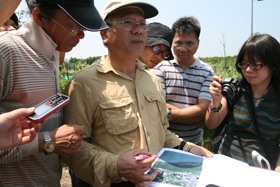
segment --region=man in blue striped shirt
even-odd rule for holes
[[[209,91],[209,86],[213,79],[214,71],[210,66],[200,60],[195,55],[199,45],[200,25],[197,19],[193,17],[183,17],[175,22],[172,27],[172,31],[175,33],[172,45],[174,60],[166,60],[157,65],[157,66],[150,71],[157,75],[161,81],[163,89],[165,94],[168,111],[168,116],[170,124],[169,129],[178,135],[186,141],[190,141],[201,146],[202,144],[203,127],[205,123],[204,119],[208,106],[212,98]]]

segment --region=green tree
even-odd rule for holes
[[[25,20],[24,19],[24,15],[27,15],[27,11],[21,10],[14,13],[17,15],[19,23],[19,27],[20,27],[27,21]]]
[[[80,59],[73,57],[75,58],[71,57],[69,60],[69,64],[73,64],[77,63]]]

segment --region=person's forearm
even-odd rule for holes
[[[201,120],[205,117],[205,112],[207,112],[196,105],[195,106],[191,106],[187,108],[179,109],[172,110],[172,122],[197,122]]]
[[[222,101],[218,103],[215,103],[211,102],[207,110],[205,118],[205,122],[206,126],[210,129],[214,129],[214,128],[218,127],[223,120],[227,114],[227,103],[225,99],[222,99]],[[211,111],[211,107],[217,108],[220,107],[222,108],[217,112]],[[221,104],[222,102],[222,106]]]
[[[0,13],[1,11],[0,25],[2,25],[10,18],[17,8],[21,1],[22,0],[0,0]]]
[[[275,169],[275,171],[276,171],[280,172],[280,154],[279,154],[277,162]]]
[[[177,107],[170,104],[166,103],[167,109],[170,108],[173,110],[177,109],[181,109]]]
[[[171,122],[190,122],[194,123],[199,121],[205,118],[205,114],[209,105],[209,103],[210,101],[205,99],[202,99],[198,100],[198,105],[195,105],[180,109],[173,109],[172,107],[172,118]],[[168,109],[168,105],[167,103],[167,107]]]
[[[209,104],[209,108],[207,110],[205,118],[205,122],[206,126],[210,129],[213,129],[217,127],[218,125],[216,124],[219,124],[219,112],[215,112],[211,111],[211,107]]]

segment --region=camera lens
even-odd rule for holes
[[[224,97],[228,97],[228,96],[232,95],[232,94],[234,90],[233,85],[231,84],[226,84],[228,85],[224,85],[222,89],[222,94]]]

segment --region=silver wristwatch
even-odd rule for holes
[[[171,108],[168,108],[168,112],[167,117],[169,121],[172,120],[172,115]]]

